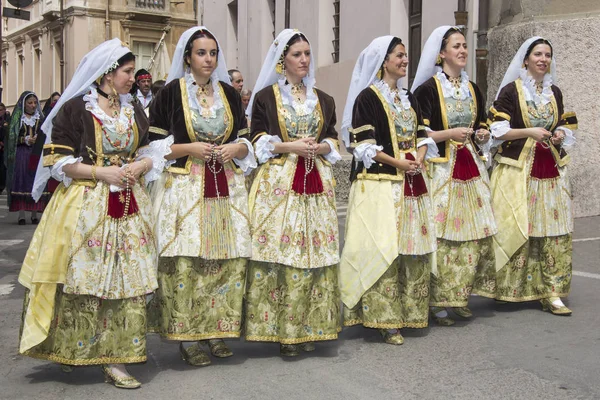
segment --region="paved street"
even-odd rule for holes
[[[405,344],[397,347],[382,344],[378,332],[357,327],[343,330],[339,341],[318,344],[314,353],[290,360],[280,358],[277,344],[263,344],[229,341],[236,356],[225,360],[213,360],[213,365],[205,368],[194,368],[184,363],[178,355],[177,344],[164,341],[153,335],[148,342],[148,363],[130,366],[130,370],[143,384],[143,388],[133,391],[123,391],[105,383],[98,367],[77,368],[70,374],[63,373],[58,365],[21,356],[17,352],[20,317],[24,290],[16,281],[20,265],[34,230],[32,224],[17,226],[15,214],[8,215],[5,194],[0,199],[0,399],[218,399],[528,399],[600,399],[600,232],[600,217],[576,219],[574,239],[574,275],[571,295],[566,304],[575,311],[572,317],[558,317],[542,311],[538,302],[521,305],[495,305],[492,300],[474,297],[470,304],[476,317],[471,321],[461,321],[452,327],[434,327],[424,330],[404,330]],[[345,223],[345,207],[340,207],[340,227]]]

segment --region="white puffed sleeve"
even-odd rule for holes
[[[256,158],[254,153],[254,149],[252,145],[247,139],[243,138],[239,138],[234,141],[234,143],[243,143],[248,148],[248,152],[246,156],[242,159],[234,158],[233,160],[236,165],[242,170],[245,176],[249,175],[257,166]]]
[[[353,154],[356,159],[362,162],[367,169],[371,167],[374,162],[373,158],[377,155],[377,152],[383,150],[383,146],[376,145],[371,143],[364,143],[359,145],[354,149]]]
[[[436,143],[435,142],[432,138],[429,137],[418,141],[417,145],[417,149],[425,145],[427,145],[427,151],[425,156],[425,160],[430,160],[428,159],[439,157],[439,150]]]
[[[327,138],[322,141],[323,142],[328,144],[330,148],[330,152],[326,154],[322,155],[327,161],[333,165],[337,162],[341,160],[342,158],[338,151],[336,149],[334,142],[330,139]]]
[[[494,148],[500,146],[504,141],[502,137],[512,129],[510,126],[510,122],[506,120],[501,121],[497,121],[492,123],[490,127],[491,140],[490,141],[490,148]]]
[[[82,157],[76,158],[70,155],[61,159],[54,164],[51,169],[51,176],[56,180],[63,183],[64,187],[69,187],[72,182],[73,178],[68,177],[63,171],[63,167],[67,165],[78,163],[82,161]]]
[[[166,160],[166,156],[171,153],[171,147],[174,142],[173,134],[164,139],[153,141],[148,145],[138,150],[138,156],[135,160],[140,160],[143,158],[150,158],[153,164],[152,168],[144,175],[146,183],[149,183],[158,179],[165,168],[173,164],[177,160]]]
[[[271,152],[275,149],[274,143],[282,143],[281,139],[278,136],[264,135],[257,140],[255,147],[256,149],[256,158],[258,159],[258,163],[263,164],[271,158],[275,157],[277,155]]]
[[[568,128],[563,126],[559,126],[554,130],[561,130],[564,132],[565,136],[562,145],[562,147],[568,150],[576,143],[576,139],[575,138],[572,130]]]

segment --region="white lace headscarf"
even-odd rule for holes
[[[185,62],[184,56],[186,47],[193,34],[199,31],[205,31],[214,37],[217,44],[218,55],[217,58],[217,65],[211,76],[213,83],[220,81],[222,81],[229,84],[231,82],[227,70],[224,53],[215,35],[204,26],[196,26],[185,31],[179,39],[173,56],[173,60],[166,82],[168,83],[174,80],[183,78],[188,68]]]
[[[281,80],[285,80],[285,78],[276,72],[276,67],[288,44],[291,38],[297,34],[301,34],[306,37],[303,33],[295,29],[284,29],[275,39],[270,47],[253,90],[253,92],[247,108],[246,114],[251,118],[252,108],[256,94],[265,87],[270,86]],[[303,82],[307,89],[307,102],[312,95],[315,82],[314,61],[314,57],[311,46],[311,55],[308,75],[303,78]]]
[[[456,27],[447,25],[445,26],[440,26],[433,31],[427,40],[423,48],[416,75],[410,91],[414,93],[417,88],[437,73],[439,68],[436,64],[444,36],[449,30]]]
[[[53,120],[64,104],[71,99],[87,92],[92,84],[99,78],[116,68],[118,60],[131,51],[119,38],[115,38],[104,42],[85,55],[80,62],[69,84],[52,110],[41,127],[46,136],[46,144],[51,142],[51,138],[53,126]],[[39,200],[50,176],[50,167],[43,167],[43,158],[40,158],[38,165],[32,192],[34,200]]]
[[[377,78],[377,72],[379,71],[384,60],[389,46],[394,37],[389,35],[376,38],[360,54],[354,68],[346,101],[342,122],[342,137],[346,147],[350,147],[349,134],[348,128],[351,128],[353,107],[357,97],[361,91],[370,86]],[[399,79],[397,85],[399,89],[402,86]]]
[[[527,52],[532,43],[539,39],[543,39],[542,37],[534,36],[525,41],[520,47],[509,66],[500,85],[495,98],[497,99],[503,87],[519,78],[521,76],[521,72],[524,66],[524,59]],[[550,72],[546,74],[546,76],[550,75],[552,83],[556,84],[556,62],[553,51],[551,64],[550,68]]]

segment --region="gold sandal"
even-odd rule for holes
[[[466,307],[456,307],[452,308],[452,311],[459,316],[466,319],[472,318],[473,316],[472,312],[469,308],[465,306]]]
[[[219,358],[225,358],[233,356],[233,353],[228,347],[222,339],[211,339],[207,341],[212,355]]]
[[[398,330],[394,333],[389,332],[387,329],[380,329],[380,332],[384,339],[384,342],[388,344],[397,345],[401,345],[404,343],[404,339],[399,330]]]
[[[113,384],[115,387],[125,389],[136,389],[141,387],[141,383],[131,376],[121,377],[115,375],[107,365],[103,365],[102,370],[105,376],[105,382]]]
[[[211,361],[209,357],[200,347],[197,343],[196,343],[185,349],[182,342],[180,342],[179,350],[183,360],[189,364],[195,366],[207,366],[211,364]]]
[[[295,357],[299,355],[300,354],[298,345],[290,344],[280,344],[280,353],[282,356],[289,357]]]
[[[306,352],[311,352],[315,350],[315,346],[314,342],[307,342],[300,344],[300,349]]]
[[[445,308],[441,307],[431,307],[430,310],[431,317],[438,325],[443,326],[451,326],[455,324],[455,321],[448,316],[444,317],[438,317],[436,314],[440,312],[445,310]]]
[[[548,311],[555,315],[565,316],[569,316],[572,314],[572,310],[563,305],[558,307],[552,304],[553,300],[560,299],[556,297],[541,299],[540,301],[542,305],[542,311]]]

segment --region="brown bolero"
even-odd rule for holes
[[[96,120],[90,111],[85,108],[86,103],[81,95],[67,101],[61,108],[53,120],[53,127],[51,137],[51,143],[44,145],[44,153],[43,163],[46,167],[54,165],[57,161],[66,156],[82,157],[82,162],[89,165],[103,166],[103,159],[89,154],[88,147],[96,154],[103,154],[101,125]],[[133,138],[134,144],[130,153],[123,155],[127,158],[131,158],[139,148],[146,146],[149,142],[148,133],[149,124],[146,116],[139,104],[132,103],[135,115],[135,122]]]
[[[509,121],[511,129],[522,129],[532,127],[529,118],[527,110],[527,104],[523,92],[521,81],[519,80],[507,84],[500,92],[492,107],[490,108],[488,116],[490,124],[494,122]],[[528,145],[527,137],[503,142],[499,147],[495,159],[501,163],[522,167],[524,164],[523,156],[529,152],[523,151]],[[564,109],[562,91],[556,86],[552,84],[552,90],[554,95],[550,104],[554,110],[554,120],[550,131],[554,131],[558,127],[563,126],[570,129],[577,129],[577,119],[574,112],[565,113]],[[552,151],[559,165],[562,166],[568,162],[568,155],[562,146],[555,146],[549,142]]]
[[[415,90],[415,96],[421,108],[424,124],[434,131],[441,131],[453,128],[448,125],[445,102],[441,85],[438,79],[434,76],[425,82]],[[474,82],[470,81],[469,84],[471,94],[475,101],[475,118],[473,122],[473,126],[474,132],[478,129],[489,129],[487,122],[486,113],[485,100],[479,88]],[[430,159],[429,162],[448,162],[447,150],[451,141],[438,142],[439,158]],[[479,156],[483,158],[484,154],[482,148],[475,142],[475,132],[471,135],[471,142]]]
[[[390,113],[388,104],[375,86],[370,86],[359,93],[353,106],[352,121],[353,129],[349,129],[350,139],[350,147],[354,149],[361,144],[369,143],[383,146],[383,153],[400,160],[402,151],[410,151],[416,149],[417,142],[428,137],[424,126],[420,108],[416,98],[411,92],[407,92],[411,106],[411,110],[414,114],[416,137],[409,147],[403,150],[398,148],[395,123]],[[362,161],[354,159],[352,165],[350,180],[361,179],[374,179],[403,180],[403,173],[392,166],[382,163],[375,162],[367,170]]]
[[[281,96],[277,82],[276,84],[264,88],[256,94],[252,110],[252,115],[250,133],[251,141],[254,145],[260,137],[266,134],[279,137],[284,142],[290,141],[287,131],[284,119],[279,110],[282,105]],[[335,103],[333,97],[320,90],[315,88],[318,99],[317,108],[321,114],[321,120],[319,124],[320,129],[316,137],[317,142],[320,142],[327,138],[331,140],[336,146],[336,151],[339,151],[338,135],[335,129],[336,119]],[[282,158],[283,154],[278,154],[274,159]]]
[[[197,142],[192,123],[185,78],[172,81],[159,91],[151,103],[149,112],[150,118],[150,141],[165,139],[169,135],[174,135],[174,144],[181,144]],[[239,93],[231,86],[224,82],[219,82],[222,98],[229,122],[223,140],[217,144],[231,143],[239,137],[243,137],[248,134],[247,122]],[[168,168],[169,172],[181,174],[190,174],[191,160],[187,155],[177,159],[175,163]]]

